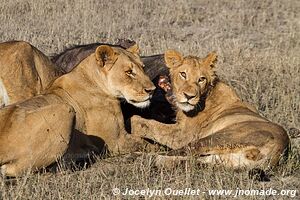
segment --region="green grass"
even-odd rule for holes
[[[296,0],[255,0],[251,1],[241,0],[202,0],[194,1],[176,0],[131,1],[59,0],[38,1],[30,0],[2,0],[0,6],[0,42],[11,40],[23,40],[28,41],[48,55],[60,52],[67,46],[97,42],[116,42],[118,38],[129,38],[137,41],[141,48],[141,55],[151,55],[161,53],[170,48],[177,49],[186,55],[190,54],[202,57],[214,50],[219,54],[218,71],[220,77],[234,87],[242,99],[255,105],[262,115],[270,120],[283,126],[292,136],[293,128],[300,129],[300,42],[300,2]],[[259,182],[249,179],[247,171],[237,171],[210,166],[198,166],[192,162],[170,170],[154,168],[150,155],[132,159],[122,157],[100,160],[89,169],[73,172],[63,169],[58,173],[47,173],[29,174],[19,178],[5,181],[0,180],[0,198],[7,199],[110,199],[139,198],[138,196],[112,197],[112,188],[155,189],[164,189],[169,187],[175,189],[193,188],[205,191],[212,189],[281,189],[298,190],[297,195],[294,199],[299,198],[300,178],[299,154],[300,138],[292,138],[292,149],[288,161],[268,173],[272,175],[270,182]],[[199,199],[199,197],[187,196],[174,196],[162,197],[156,196],[157,199]],[[202,194],[200,198],[224,199],[225,197]],[[261,196],[240,196],[244,199],[265,199]],[[288,196],[270,196],[266,199],[288,199]]]

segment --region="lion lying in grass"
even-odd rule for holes
[[[235,167],[252,167],[260,165],[267,166],[275,166],[289,145],[289,140],[288,136],[283,128],[269,121],[261,116],[249,105],[241,101],[234,91],[227,85],[219,80],[214,70],[217,57],[215,53],[210,53],[206,58],[202,59],[192,56],[183,57],[180,53],[170,50],[165,53],[165,61],[170,70],[172,89],[176,106],[178,108],[176,124],[163,124],[153,120],[147,120],[137,116],[132,117],[132,132],[174,149],[165,156],[159,157],[162,162],[168,160],[175,160],[189,155],[196,156],[201,161],[205,163],[222,163],[226,166]]]
[[[150,104],[150,99],[155,88],[153,84],[143,71],[143,65],[138,55],[138,48],[136,44],[126,50],[121,48],[111,47],[105,45],[101,45],[90,55],[81,62],[69,73],[58,78],[40,95],[34,97],[23,102],[7,106],[0,110],[0,158],[1,172],[8,176],[17,176],[29,169],[35,170],[47,166],[52,163],[66,151],[67,147],[71,146],[69,153],[73,150],[91,148],[95,152],[101,152],[107,148],[112,153],[122,153],[135,150],[143,143],[142,139],[126,133],[119,99],[124,99],[131,104],[140,108],[144,108]],[[75,128],[81,135],[81,140],[74,141],[74,144],[69,144],[71,133]]]

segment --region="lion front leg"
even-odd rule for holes
[[[179,124],[165,124],[158,122],[154,120],[148,120],[143,118],[139,116],[133,116],[131,120],[131,130],[133,135],[135,135],[155,141],[172,149],[178,149],[186,145],[193,140],[193,135],[192,135],[187,132],[183,132]]]
[[[115,155],[128,153],[132,152],[139,151],[150,148],[151,145],[140,136],[136,135],[128,134],[125,129],[124,124],[123,117],[122,115],[118,116],[112,114],[108,111],[105,116],[108,120],[103,121],[93,120],[101,116],[102,110],[98,110],[94,109],[94,110],[89,111],[85,125],[86,125],[86,134],[90,136],[90,138],[94,140],[93,144],[94,143],[99,150],[99,152],[105,152],[107,149],[110,154]],[[103,141],[102,143],[98,142],[95,142],[96,140]]]

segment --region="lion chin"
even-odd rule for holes
[[[142,108],[142,109],[148,107],[150,104],[150,100],[148,99],[149,100],[139,102],[137,101],[127,100],[127,102],[135,106],[135,107]]]
[[[181,103],[177,102],[176,104],[178,108],[179,108],[185,112],[189,112],[195,109],[195,106],[190,104],[191,103],[185,102],[186,103]]]

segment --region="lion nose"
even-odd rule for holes
[[[144,89],[147,94],[152,95],[154,93],[155,87],[150,87],[152,88],[146,88]]]
[[[195,95],[191,95],[184,93],[185,98],[188,100],[192,99],[193,98],[197,96]]]

